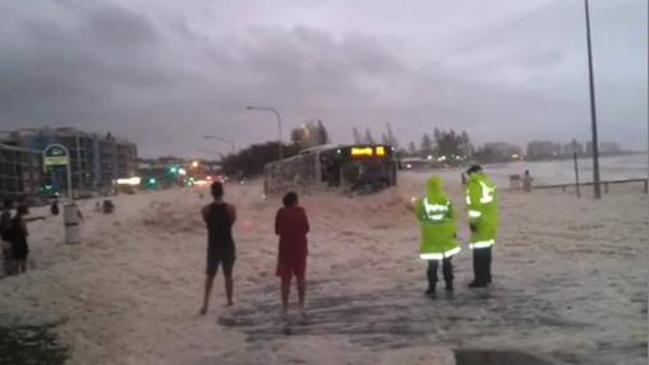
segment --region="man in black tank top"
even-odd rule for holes
[[[201,314],[206,314],[208,310],[209,300],[214,278],[218,270],[219,265],[222,264],[227,298],[227,306],[233,306],[232,296],[233,286],[232,271],[235,259],[235,245],[232,236],[232,227],[236,219],[236,212],[233,206],[223,201],[223,187],[222,183],[217,181],[211,185],[211,192],[214,199],[212,203],[205,206],[202,210],[202,215],[208,229],[208,238],[206,268],[206,278],[204,290],[203,306],[200,311]]]

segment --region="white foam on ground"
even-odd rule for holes
[[[116,197],[116,215],[106,216],[93,212],[94,201],[80,202],[86,218],[82,245],[64,246],[61,217],[29,224],[32,270],[26,275],[0,280],[0,319],[19,316],[21,323],[56,319],[64,321],[57,329],[62,342],[72,349],[70,363],[159,364],[283,364],[290,363],[331,364],[452,363],[450,347],[508,348],[561,358],[588,359],[589,363],[644,364],[646,353],[647,244],[649,212],[647,196],[631,188],[618,187],[601,202],[551,190],[528,193],[502,192],[502,232],[494,252],[494,287],[485,295],[464,288],[471,277],[471,254],[467,248],[453,260],[456,268],[456,298],[431,301],[421,295],[425,286],[425,264],[417,256],[419,234],[409,199],[422,191],[422,174],[403,174],[398,188],[374,195],[354,198],[326,195],[302,199],[311,222],[308,278],[313,284],[309,291],[315,323],[286,338],[276,324],[279,307],[278,279],[274,276],[277,243],[272,224],[280,199],[263,201],[259,182],[226,186],[227,199],[238,206],[238,220],[235,231],[238,254],[235,269],[235,309],[223,309],[222,276],[217,277],[210,314],[198,317],[202,292],[206,239],[199,211],[208,198],[200,199],[197,190],[175,190]],[[462,187],[451,181],[450,193],[462,213]],[[250,322],[224,326],[217,323],[222,318]],[[263,332],[277,327],[277,337],[263,338]],[[466,243],[466,221],[461,217],[461,237]]]

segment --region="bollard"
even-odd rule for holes
[[[64,214],[63,214],[65,230],[65,244],[75,244],[80,243],[80,232],[81,228],[80,223],[80,218],[77,205],[74,203],[66,203],[64,206]]]

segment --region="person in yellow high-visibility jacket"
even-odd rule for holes
[[[433,176],[427,182],[426,186],[427,190],[426,195],[418,200],[415,208],[415,212],[421,228],[421,241],[420,258],[428,261],[427,277],[429,286],[426,294],[434,296],[437,279],[437,269],[441,260],[443,274],[446,286],[447,293],[453,290],[453,269],[451,261],[452,256],[460,252],[460,248],[457,238],[457,228],[452,205],[443,188],[443,183],[441,177]]]
[[[495,243],[499,219],[497,192],[495,183],[487,176],[483,172],[481,166],[475,165],[467,170],[469,177],[466,192],[466,202],[469,225],[471,232],[470,243],[470,247],[473,251],[473,259],[474,281],[469,284],[470,288],[485,287],[492,282],[491,275],[492,247]]]

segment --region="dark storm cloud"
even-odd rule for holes
[[[0,105],[2,109],[1,123],[16,126],[17,122],[33,125],[72,125],[102,130],[111,129],[104,123],[116,121],[112,117],[121,110],[119,102],[123,95],[143,90],[150,90],[170,83],[166,67],[158,62],[155,44],[159,36],[153,26],[145,17],[113,5],[95,7],[73,8],[74,13],[70,20],[52,19],[46,16],[34,16],[24,21],[16,21],[15,27],[20,36],[12,39],[2,37],[0,41],[2,52],[1,73],[3,82],[0,86]]]
[[[154,31],[146,19],[114,6],[106,6],[84,14],[80,21],[69,24],[62,24],[43,19],[20,22],[17,26],[22,37],[18,39],[3,39],[0,44],[3,50],[1,98],[2,107],[19,112],[27,112],[31,109],[58,103],[58,107],[74,109],[79,103],[99,101],[107,95],[111,84],[130,84],[137,87],[160,81],[163,77],[138,57],[146,43],[156,40]]]
[[[353,124],[361,130],[371,126],[376,137],[390,121],[404,142],[420,139],[421,133],[437,126],[466,129],[480,142],[510,138],[519,143],[538,136],[564,139],[586,136],[588,115],[582,27],[579,8],[567,3],[544,1],[525,3],[510,1],[509,13],[486,9],[480,14],[467,12],[465,6],[422,2],[416,7],[402,7],[386,2],[359,3],[355,8],[344,2],[309,2],[285,5],[196,2],[82,2],[63,0],[53,2],[0,4],[0,11],[7,16],[0,29],[0,129],[49,125],[70,125],[91,130],[110,131],[137,141],[145,155],[169,153],[193,154],[203,150],[227,150],[228,146],[210,145],[201,140],[202,134],[216,134],[235,140],[239,146],[274,138],[277,132],[272,115],[244,111],[246,104],[273,105],[283,113],[286,139],[289,128],[311,118],[324,119],[336,141],[349,141]],[[638,4],[628,0],[615,6],[594,2],[594,21],[602,31],[597,47],[611,50],[597,54],[603,129],[612,140],[637,134],[646,109],[641,98],[647,91],[638,80],[647,74],[638,61],[647,38],[638,32],[647,18],[637,18]],[[508,30],[508,22],[530,12],[535,16]],[[627,25],[630,16],[639,27]]]
[[[92,36],[98,42],[106,46],[129,47],[135,47],[141,45],[146,46],[155,41],[157,36],[155,30],[150,22],[142,15],[136,14],[119,7],[110,5],[106,5],[91,12],[88,17],[87,22],[81,30],[83,32],[87,31],[90,36],[88,40],[92,41]]]

